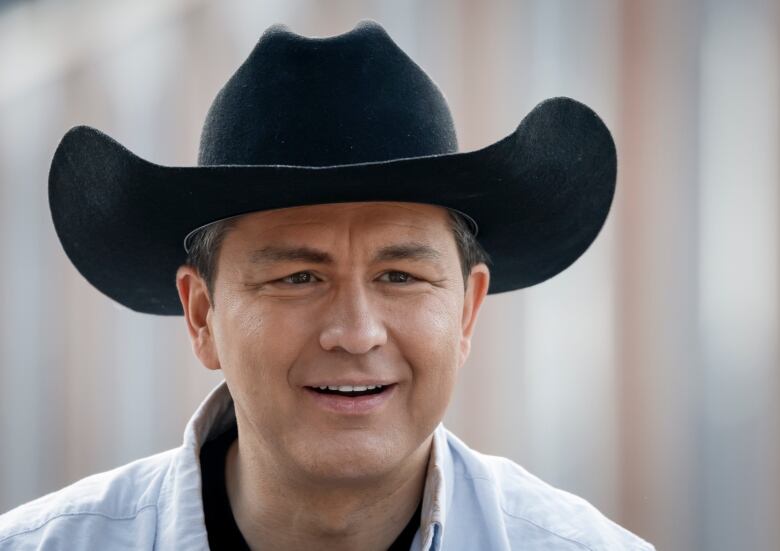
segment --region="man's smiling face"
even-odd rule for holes
[[[264,211],[241,216],[226,234],[219,253],[212,305],[208,299],[205,284],[189,266],[180,268],[177,280],[196,354],[208,368],[222,369],[234,400],[241,438],[257,438],[256,447],[297,478],[314,482],[364,479],[391,473],[425,445],[449,404],[457,372],[468,355],[476,315],[488,288],[489,272],[483,263],[473,268],[465,294],[457,248],[445,208],[413,203],[341,203]],[[356,397],[326,387],[358,386]]]

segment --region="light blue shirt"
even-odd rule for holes
[[[201,496],[200,447],[210,436],[219,434],[235,421],[232,399],[224,382],[209,394],[187,425],[182,446],[79,481],[65,488],[18,507],[0,517],[0,550],[168,550],[209,550]],[[414,551],[537,550],[653,550],[651,545],[609,520],[583,499],[548,485],[508,459],[479,453],[471,449],[440,424],[435,431],[424,490],[421,523],[411,547]]]

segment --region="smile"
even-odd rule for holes
[[[390,398],[395,392],[397,384],[388,384],[384,385],[331,385],[305,386],[305,393],[319,409],[334,413],[356,415],[363,415],[377,412]]]
[[[388,385],[337,385],[331,386],[322,386],[312,387],[315,391],[326,394],[333,394],[345,396],[361,396],[381,393]]]

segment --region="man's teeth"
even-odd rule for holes
[[[383,385],[354,386],[348,385],[344,385],[340,386],[319,386],[318,388],[321,390],[328,390],[344,392],[350,392],[357,391],[357,392],[376,389],[381,389]]]

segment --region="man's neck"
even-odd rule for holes
[[[252,450],[252,438],[238,439],[231,445],[226,458],[226,488],[236,523],[251,549],[258,549],[387,550],[413,516],[422,497],[432,442],[432,435],[400,468],[379,480],[373,480],[364,484],[353,483],[346,487],[298,484],[278,474],[283,471],[279,465],[267,464],[273,460],[259,450]]]

